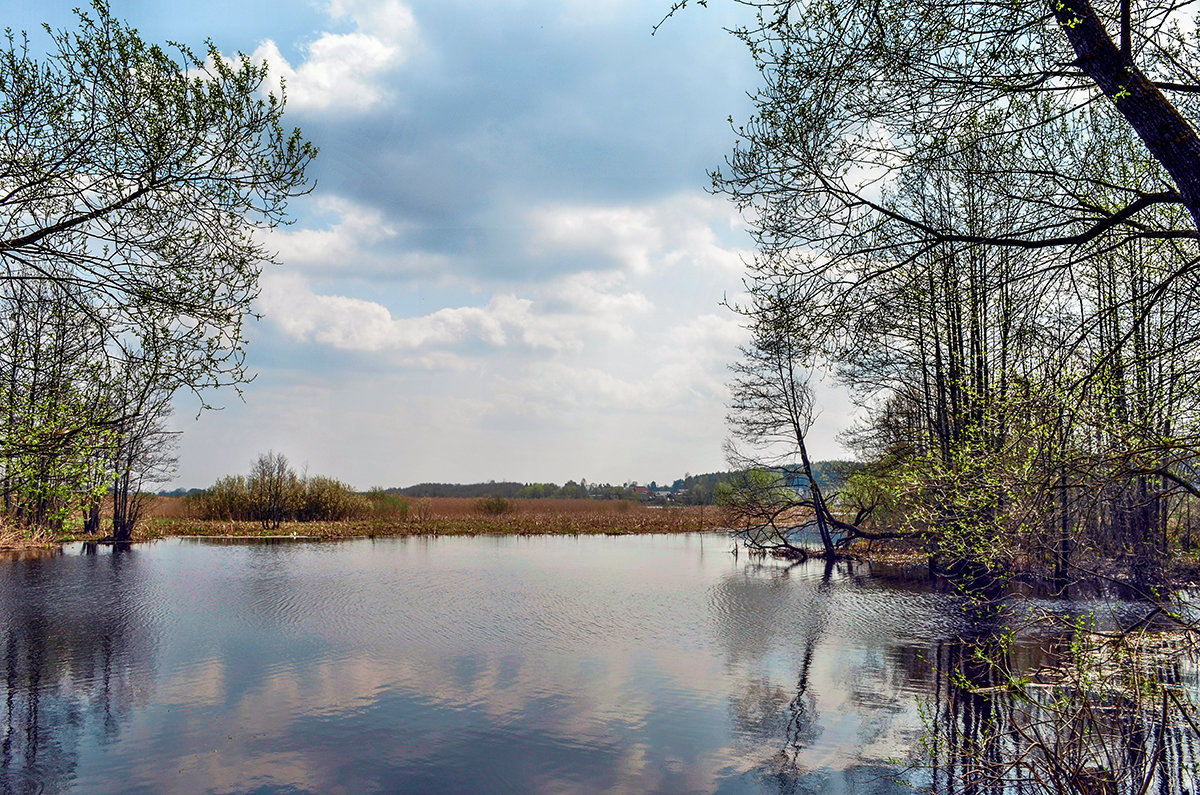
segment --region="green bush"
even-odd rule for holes
[[[409,500],[404,496],[386,491],[381,488],[375,487],[363,496],[369,506],[370,514],[377,518],[402,519],[407,518],[409,511]]]
[[[475,503],[475,507],[478,512],[488,515],[497,516],[506,514],[511,512],[515,509],[513,503],[506,499],[501,497],[486,497],[478,499]]]
[[[211,488],[187,495],[185,499],[190,514],[196,518],[230,521],[250,520],[255,516],[249,489],[245,477],[237,475],[220,478]]]
[[[299,521],[335,521],[362,517],[370,512],[372,507],[366,497],[357,493],[348,485],[335,479],[321,476],[313,476],[299,482],[299,505],[294,518]]]

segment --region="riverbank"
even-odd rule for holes
[[[0,522],[0,553],[11,551],[20,552],[27,550],[50,547],[60,543],[60,538],[54,534],[43,530],[27,530],[15,527],[4,522]]]
[[[133,533],[134,544],[172,537],[295,538],[326,540],[403,536],[554,535],[617,535],[725,532],[731,521],[724,511],[714,506],[651,505],[623,500],[420,498],[392,504],[404,506],[387,514],[335,521],[283,522],[276,528],[265,528],[258,522],[203,519],[190,516],[187,500],[173,497],[156,497]],[[102,537],[84,535],[79,521],[59,533],[33,532],[0,524],[0,554],[58,547],[61,543],[102,540]],[[928,555],[915,542],[874,542],[858,541],[840,556],[847,559],[906,566],[928,565]],[[1195,553],[1172,560],[1167,581],[1182,585],[1200,583],[1200,560]],[[1131,574],[1113,560],[1093,560],[1082,563],[1080,575],[1116,581],[1129,581]],[[812,550],[811,557],[823,557],[819,551]],[[107,517],[100,523],[107,531]]]

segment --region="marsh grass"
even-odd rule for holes
[[[58,543],[58,537],[50,531],[40,528],[23,528],[12,524],[6,520],[0,520],[0,549],[11,550],[22,550],[52,547]]]
[[[258,522],[198,519],[189,516],[170,498],[159,498],[150,515],[133,534],[136,541],[173,536],[289,536],[327,539],[408,535],[545,535],[644,534],[690,532],[722,529],[720,512],[693,506],[657,508],[627,501],[535,499],[504,499],[503,510],[474,498],[422,498],[405,504],[409,507],[390,516],[379,515],[335,521],[283,522],[277,530],[265,531]]]

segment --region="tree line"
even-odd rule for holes
[[[431,483],[421,483],[406,487],[389,488],[387,492],[408,497],[500,498],[507,499],[521,498],[526,499],[556,498],[563,499],[635,499],[634,491],[620,486],[615,487],[608,484],[590,484],[584,478],[577,482],[572,479],[561,485],[550,483],[526,483],[510,481],[493,481],[469,484]]]
[[[422,483],[407,487],[386,489],[388,493],[412,497],[435,497],[529,499],[659,500],[686,505],[713,505],[722,499],[723,488],[741,480],[744,473],[728,471],[693,475],[688,474],[667,485],[652,481],[642,488],[650,494],[640,491],[637,482],[620,485],[589,483],[586,479],[570,480],[561,485],[553,483],[525,483],[509,481],[466,484]],[[857,465],[851,461],[815,461],[814,468],[818,482],[840,486]],[[794,474],[780,471],[781,482],[791,482],[793,490],[804,487]]]

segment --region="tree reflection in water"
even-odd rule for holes
[[[794,687],[788,688],[775,684],[769,676],[750,679],[742,693],[730,696],[732,721],[744,744],[753,749],[775,749],[759,763],[758,777],[761,783],[780,793],[799,792],[803,778],[811,772],[804,759],[805,750],[813,747],[822,733],[821,717],[814,694],[810,692],[810,679],[815,651],[822,642],[827,610],[831,609],[829,595],[836,564],[831,560],[819,564],[822,569],[819,581],[800,591],[807,597],[799,604],[791,603],[790,608],[805,616],[800,631],[801,641],[799,669]],[[741,601],[740,610],[754,610],[754,603],[761,603],[763,596],[780,597],[797,592],[789,581],[793,572],[806,572],[817,563],[801,562],[779,569],[766,566],[749,569],[755,583],[766,583],[766,590],[749,587],[740,589]],[[755,645],[761,650],[770,644],[760,639]]]
[[[150,658],[153,649],[152,636],[136,585],[141,578],[122,575],[122,569],[131,564],[129,552],[89,554],[71,560],[77,570],[71,586],[65,588],[62,567],[69,562],[58,558],[50,568],[36,560],[23,560],[5,564],[11,567],[0,580],[0,620],[3,626],[2,673],[5,721],[0,746],[0,792],[19,794],[59,790],[74,778],[82,739],[95,734],[104,745],[117,741],[124,719],[148,702]]]
[[[886,599],[893,611],[859,605],[862,568],[849,563],[824,567],[818,580],[811,562],[788,568],[766,566],[723,584],[726,614],[764,618],[724,630],[728,658],[751,674],[750,657],[769,658],[771,626],[793,643],[793,685],[787,685],[764,661],[730,698],[731,720],[758,782],[779,792],[930,792],[948,795],[1022,795],[1072,793],[1151,793],[1173,795],[1198,792],[1197,729],[1174,704],[1197,697],[1197,671],[1184,655],[1143,658],[1140,679],[1122,659],[1078,651],[1081,638],[1099,638],[1073,621],[1085,605],[1071,602],[1052,603],[1069,631],[1022,636],[1014,643],[1006,628],[1022,603],[1005,595],[1003,611],[988,601],[971,611],[953,597],[939,604],[945,624],[905,625],[908,594],[919,606],[920,583],[907,592],[890,581]],[[1126,603],[1124,618],[1140,617],[1147,609]],[[855,626],[855,610],[876,626]]]
[[[133,552],[5,563],[0,581],[0,681],[6,718],[0,738],[0,792],[247,789],[263,784],[289,791],[379,790],[403,780],[409,789],[543,791],[592,788],[892,795],[914,791],[895,779],[905,776],[920,789],[982,795],[1057,791],[997,774],[1035,728],[1049,744],[1058,735],[1032,719],[1029,706],[993,689],[1007,683],[1003,670],[1033,671],[1055,660],[1035,643],[1004,646],[998,620],[966,616],[954,594],[932,588],[926,576],[848,562],[827,566],[816,560],[790,567],[775,562],[698,558],[684,541],[670,539],[443,542],[434,556],[400,543],[294,547],[285,561],[278,549],[212,550],[172,543]],[[1157,720],[1149,699],[1136,709],[1113,697],[1089,705],[1105,734],[1118,738],[1120,791],[1153,764],[1150,793],[1183,793],[1195,758],[1194,733]],[[932,763],[909,771],[893,761],[920,745],[920,703],[926,706]],[[1162,678],[1195,693],[1195,670],[1178,661]],[[646,583],[650,567],[631,568],[657,549],[665,580]],[[237,741],[209,743],[228,726],[240,732]],[[1051,699],[1053,688],[1030,688],[1033,698]],[[1088,607],[1056,602],[1063,613]]]
[[[1078,635],[1053,638],[1038,646],[1012,647],[998,634],[964,643],[939,644],[935,657],[940,675],[926,714],[932,792],[971,795],[1015,795],[1019,793],[1155,793],[1173,795],[1197,792],[1199,758],[1196,752],[1197,728],[1194,724],[1196,671],[1177,655],[1140,659],[1138,652],[1113,652],[1102,645],[1080,648]]]

